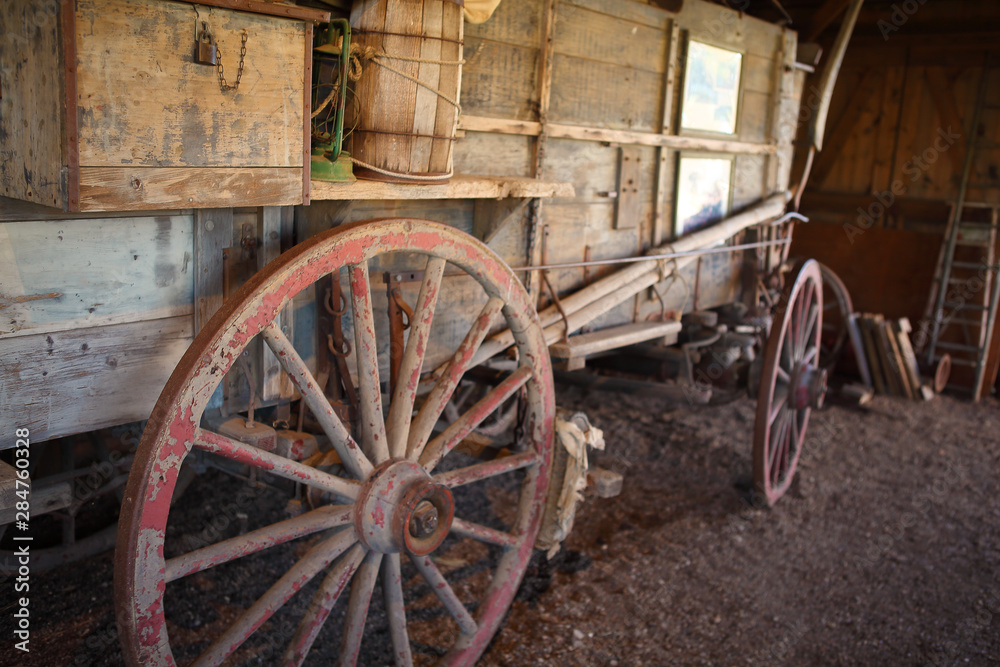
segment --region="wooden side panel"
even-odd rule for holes
[[[482,24],[465,26],[465,37],[462,91],[463,114],[531,120],[536,118],[538,103],[536,86],[543,3],[530,0],[503,0],[491,19]],[[456,147],[456,160],[460,145]]]
[[[462,105],[463,114],[530,120],[535,120],[538,101],[535,84],[539,50],[535,47],[507,44],[480,39],[472,35],[471,25],[464,44],[466,64],[463,68]],[[505,3],[500,3],[501,10]]]
[[[455,173],[502,177],[507,176],[530,176],[533,138],[525,136],[505,135],[477,132],[470,132],[455,144]]]
[[[665,67],[665,55],[668,37],[664,30],[650,27],[625,19],[600,13],[565,2],[558,5],[554,47],[555,53],[580,58],[595,60],[620,66],[663,74]]]
[[[302,202],[303,194],[303,167],[275,168],[167,168],[145,167],[80,167],[80,211],[154,210],[189,207],[208,208],[223,208],[245,206],[295,205]]]
[[[69,197],[63,152],[64,126],[64,97],[65,86],[60,33],[60,2],[56,0],[41,2],[30,0],[5,0],[0,6],[0,187],[3,195],[60,208],[67,205]]]
[[[80,112],[80,164],[84,166],[230,166],[285,167],[303,165],[303,105],[305,25],[301,22],[219,9],[201,12],[219,46],[227,82],[234,84],[239,69],[242,31],[248,31],[242,81],[238,90],[222,92],[215,67],[194,63],[195,8],[190,4],[147,0],[78,0],[77,9],[78,85]]]
[[[159,215],[146,217],[13,222],[0,225],[0,349],[5,348],[7,338],[181,315],[193,313],[193,224],[191,215]]]
[[[662,105],[661,87],[663,77],[658,73],[622,67],[611,64],[583,59],[556,53],[553,62],[553,82],[550,115],[551,122],[615,129],[653,132],[658,128]]]
[[[32,440],[38,441],[148,418],[157,398],[170,374],[193,339],[192,317],[186,316],[20,337],[0,341],[0,398],[5,420],[31,430]],[[0,440],[0,449],[11,446],[12,431],[7,431]]]

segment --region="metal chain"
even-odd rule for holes
[[[229,85],[224,75],[224,67],[222,61],[222,52],[216,44],[216,52],[218,61],[217,70],[220,86],[223,91],[236,91],[240,84],[244,69],[244,62],[247,49],[246,48],[248,33],[245,28],[242,35],[240,57],[237,75],[234,85]]]

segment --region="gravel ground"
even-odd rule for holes
[[[755,507],[750,497],[752,402],[744,399],[723,407],[670,410],[651,399],[562,389],[560,406],[586,412],[605,433],[609,449],[594,458],[597,464],[625,475],[625,491],[615,499],[587,498],[572,535],[556,558],[535,557],[505,625],[481,661],[483,665],[1000,665],[1000,403],[992,398],[977,406],[943,396],[927,404],[878,397],[865,409],[833,406],[814,415],[796,483],[773,510]],[[121,665],[111,601],[112,555],[106,554],[31,577],[31,654],[13,651],[13,580],[0,582],[0,665]],[[177,584],[172,637],[177,653],[190,657],[301,553],[301,545],[277,548],[251,565],[218,567],[232,587],[228,597],[215,590],[215,580],[192,577]],[[210,519],[222,507],[238,503],[226,531],[241,530],[281,515],[285,500],[276,492],[259,492],[240,506],[242,483],[215,472],[198,478],[182,499],[184,519],[171,538],[179,549],[213,538]],[[367,635],[363,664],[384,664],[386,636],[377,627]],[[474,564],[490,555],[449,552],[450,568],[467,570],[469,581],[477,579]],[[265,643],[239,656],[247,664],[272,664],[277,656]],[[276,624],[291,623],[309,600],[301,594]],[[485,493],[484,506],[500,507],[507,498],[502,487]],[[413,626],[435,626],[433,614],[415,613]],[[408,598],[419,605],[427,591],[409,591]],[[335,649],[318,653],[317,664],[327,664]],[[374,627],[381,611],[373,605]]]

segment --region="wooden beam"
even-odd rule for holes
[[[668,163],[670,157],[669,148],[660,145],[656,152],[656,188],[654,194],[654,215],[651,241],[654,247],[660,245],[668,235],[668,223],[667,198],[670,191],[670,181],[673,172],[672,165]],[[680,37],[680,29],[676,20],[671,20],[664,78],[663,110],[659,129],[661,135],[672,135],[674,131],[674,111],[673,102],[677,77],[677,73]]]
[[[194,294],[195,304],[194,331],[199,332],[221,306],[224,300],[223,287],[223,249],[232,246],[233,209],[199,210],[195,217],[194,228]]]
[[[550,345],[550,353],[552,357],[563,359],[582,357],[663,337],[676,337],[682,326],[680,322],[669,321],[667,322],[645,322],[628,324],[599,331],[570,337],[568,340]]]
[[[85,166],[80,168],[80,211],[160,210],[174,208],[221,208],[238,206],[301,205],[303,194],[303,167],[257,167],[253,168],[199,167],[97,167]]]
[[[488,177],[455,175],[445,184],[411,184],[358,180],[351,183],[330,183],[312,180],[312,200],[373,200],[382,199],[399,200],[422,199],[493,199],[509,197],[574,197],[574,189],[572,184],[521,177]]]
[[[300,19],[317,23],[325,23],[330,21],[331,15],[329,11],[298,6],[271,1],[253,0],[179,0],[182,2],[235,10],[286,18]]]
[[[774,143],[756,143],[688,136],[607,129],[556,123],[546,123],[545,134],[550,138],[558,138],[628,145],[641,145],[686,150],[720,152],[754,155],[770,155],[776,153],[777,147]],[[475,131],[532,136],[541,131],[541,124],[502,119],[461,116],[459,127],[467,131]]]
[[[847,8],[851,0],[826,0],[813,14],[807,27],[802,33],[803,37],[801,41],[808,42],[815,41]]]
[[[850,6],[831,50],[826,64],[820,77],[818,87],[820,92],[818,106],[814,111],[808,134],[811,145],[819,152],[823,149],[829,110],[833,94],[847,48],[852,36],[859,12],[864,0],[851,0]]]
[[[835,122],[828,135],[826,142],[828,149],[819,155],[813,167],[811,179],[818,186],[822,184],[839,155],[839,148],[843,146],[853,131],[860,119],[861,115],[858,111],[874,94],[879,74],[878,70],[868,70],[864,75],[860,84],[856,86],[847,104],[843,107],[843,111]]]

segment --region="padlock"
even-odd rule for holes
[[[196,63],[212,66],[217,65],[217,50],[213,39],[207,28],[207,26],[203,21],[203,26],[195,45],[195,52],[194,59]]]

